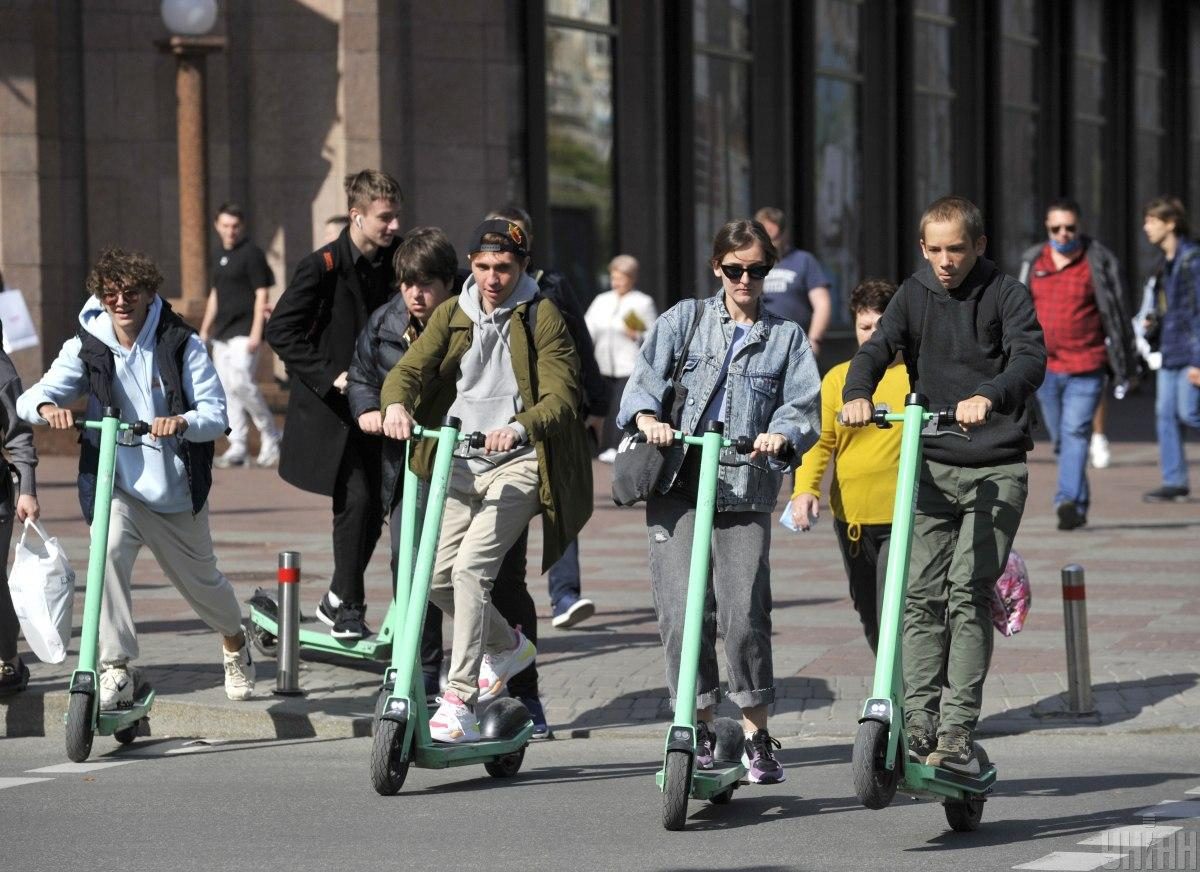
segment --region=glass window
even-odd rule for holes
[[[1164,120],[1164,105],[1165,71],[1163,65],[1161,4],[1144,2],[1136,5],[1135,116],[1135,208],[1139,210],[1149,199],[1164,192],[1163,165],[1165,137]],[[1158,252],[1140,240],[1136,247],[1138,276],[1146,276],[1153,269]]]
[[[549,0],[546,39],[546,82],[550,220],[554,228],[550,263],[565,273],[585,307],[596,291],[614,250],[613,69],[613,44],[616,31],[611,24],[611,3],[598,0]]]
[[[950,0],[915,0],[913,18],[914,49],[913,54],[914,97],[913,104],[913,215],[909,226],[915,229],[924,210],[935,199],[953,193],[953,150],[952,119],[956,94],[952,86],[951,43],[956,22],[950,14]],[[916,251],[914,263],[920,263],[920,254]]]
[[[1109,226],[1120,226],[1106,220],[1104,191],[1106,163],[1104,143],[1107,124],[1107,99],[1106,77],[1107,57],[1104,50],[1103,0],[1077,0],[1075,10],[1074,100],[1072,174],[1074,189],[1070,194],[1078,201],[1083,212],[1083,222],[1100,238],[1106,237]]]
[[[1020,257],[1026,247],[1043,236],[1036,171],[1038,126],[1040,108],[1035,78],[1038,44],[1035,0],[1003,0],[1000,7],[1001,37],[1000,48],[1001,76],[1000,175],[998,213],[995,217],[999,246],[990,247],[990,254],[1007,273],[1017,274],[1020,264]]]
[[[850,320],[846,305],[850,291],[860,279],[864,243],[862,207],[863,181],[861,134],[862,79],[860,38],[861,0],[818,0],[815,7],[815,53],[817,60],[815,88],[814,147],[817,193],[815,208],[815,239],[811,241],[815,254],[831,280],[832,324],[848,325]],[[796,239],[797,246],[804,247],[805,240]]]
[[[707,295],[719,284],[708,264],[713,236],[727,220],[751,215],[751,171],[750,101],[749,0],[694,0],[694,33],[696,38],[693,70],[694,80],[694,153],[695,239],[697,267],[695,288],[680,288],[680,296]]]

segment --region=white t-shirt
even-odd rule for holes
[[[658,316],[652,297],[638,290],[634,289],[621,296],[611,290],[597,295],[585,314],[585,322],[593,341],[596,361],[603,376],[613,378],[626,378],[631,375],[645,333]],[[632,339],[625,333],[630,321],[640,321],[636,340]]]

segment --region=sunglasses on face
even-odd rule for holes
[[[1056,234],[1062,231],[1073,233],[1076,232],[1077,225],[1073,224],[1066,224],[1062,225],[1049,225],[1048,229],[1051,234]]]
[[[102,293],[102,301],[107,304],[115,304],[119,299],[123,298],[126,302],[131,303],[137,302],[142,294],[141,290],[137,288],[120,291],[106,291]]]
[[[740,264],[729,264],[721,263],[720,269],[726,277],[733,281],[740,281],[744,273],[748,273],[751,280],[764,280],[772,268],[763,264],[757,264],[746,267]]]

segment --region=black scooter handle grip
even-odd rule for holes
[[[475,449],[479,449],[484,447],[486,442],[486,434],[477,431],[468,435],[467,440],[466,440],[469,447]]]

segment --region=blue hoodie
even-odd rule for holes
[[[189,424],[182,437],[158,439],[149,436],[139,437],[140,447],[118,447],[114,487],[159,513],[191,512],[192,506],[184,465],[174,447],[179,438],[192,442],[211,442],[223,433],[227,425],[225,394],[203,344],[195,334],[189,338],[184,357],[183,386],[190,409],[183,416]],[[113,353],[115,373],[113,392],[125,420],[141,419],[148,422],[169,414],[158,368],[154,358],[155,334],[163,304],[156,294],[147,313],[147,319],[132,348],[127,350],[117,341],[111,319],[98,299],[90,298],[78,316],[82,328],[102,341]],[[79,356],[81,340],[74,336],[66,342],[46,375],[22,394],[17,401],[17,413],[33,425],[47,423],[36,411],[44,402],[67,408],[87,394],[87,420],[100,419],[100,403],[90,394],[87,370]]]

